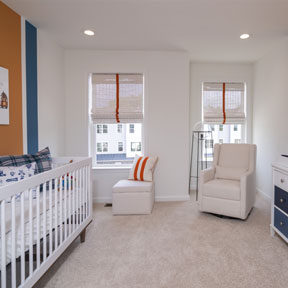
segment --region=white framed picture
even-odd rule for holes
[[[0,125],[9,125],[9,105],[10,107],[9,98],[9,74],[8,69],[1,67],[0,68]]]

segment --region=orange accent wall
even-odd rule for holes
[[[9,87],[10,125],[0,125],[0,155],[16,155],[23,154],[23,142],[22,119],[22,82],[21,59],[21,17],[15,12],[0,1],[0,33],[1,37],[0,54],[0,66],[9,69]]]

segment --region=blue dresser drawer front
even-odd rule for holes
[[[288,214],[288,193],[277,186],[274,186],[275,194],[275,205]]]
[[[278,208],[274,208],[274,226],[283,234],[288,238],[288,217],[277,209]]]

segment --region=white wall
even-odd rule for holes
[[[272,196],[272,176],[271,163],[277,159],[282,154],[288,154],[288,130],[287,126],[288,120],[288,114],[287,110],[288,104],[288,39],[285,39],[280,45],[276,47],[267,55],[262,58],[255,64],[254,85],[253,138],[253,142],[258,146],[257,167],[257,186],[259,191],[269,196]]]
[[[74,155],[85,156],[89,154],[88,95],[88,73],[143,73],[145,78],[145,92],[144,149],[146,154],[160,156],[155,173],[156,193],[156,200],[188,200],[189,150],[189,59],[187,54],[182,52],[171,52],[115,51],[67,50],[65,54],[66,120],[65,148],[67,155]],[[94,199],[106,201],[111,198],[111,188],[118,179],[128,178],[128,170],[94,170],[93,174],[94,184]]]
[[[60,156],[64,155],[65,143],[65,117],[64,72],[64,50],[56,43],[44,32],[40,29],[38,29],[38,90],[38,117],[39,149],[49,146],[52,156]]]

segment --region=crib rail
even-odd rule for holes
[[[53,158],[53,169],[48,171],[0,188],[0,204],[1,214],[0,225],[1,277],[1,287],[32,287],[36,282],[92,220],[91,169],[91,158],[73,158],[73,162],[69,164],[70,158]]]

